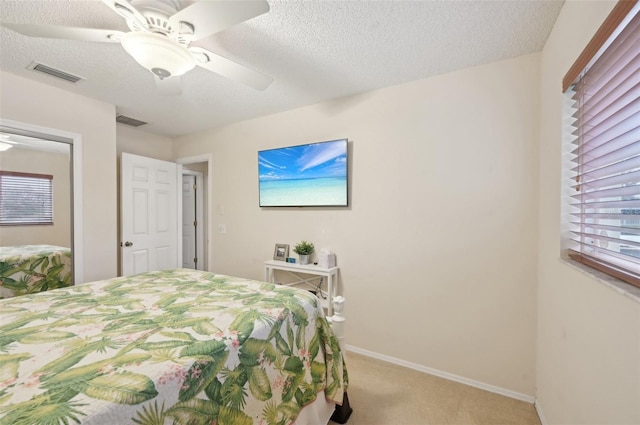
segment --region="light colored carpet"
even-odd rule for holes
[[[348,394],[353,412],[347,425],[494,425],[541,425],[534,406],[529,403],[520,401],[379,360],[349,352],[345,355],[350,382]]]

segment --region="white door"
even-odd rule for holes
[[[121,229],[122,276],[156,270],[160,270],[178,267],[178,256],[179,252],[178,241],[179,232],[178,227],[178,164],[135,155],[123,153],[121,160]]]
[[[182,232],[183,250],[182,267],[193,269],[197,269],[197,239],[196,228],[197,224],[196,211],[196,198],[195,194],[196,176],[183,174],[182,179]]]

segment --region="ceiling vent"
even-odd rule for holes
[[[84,78],[77,76],[55,68],[36,62],[32,62],[27,68],[28,69],[42,73],[65,81],[70,82],[75,84],[84,79]]]
[[[135,127],[138,127],[147,124],[147,122],[141,121],[121,114],[116,116],[116,122]]]

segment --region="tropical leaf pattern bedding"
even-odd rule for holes
[[[49,245],[24,245],[0,247],[0,298],[5,298],[44,291],[51,289],[66,287],[72,285],[72,269],[71,252],[69,248]]]
[[[348,377],[339,345],[314,294],[299,289],[193,270],[179,269],[118,278],[0,300],[0,424],[125,424],[156,425],[167,424],[270,425],[292,423],[302,408],[324,393],[328,399],[341,403],[348,384]]]

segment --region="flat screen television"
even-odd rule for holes
[[[259,193],[259,207],[318,207],[322,206],[343,207],[348,206],[348,170],[347,139],[336,140],[258,151]]]

